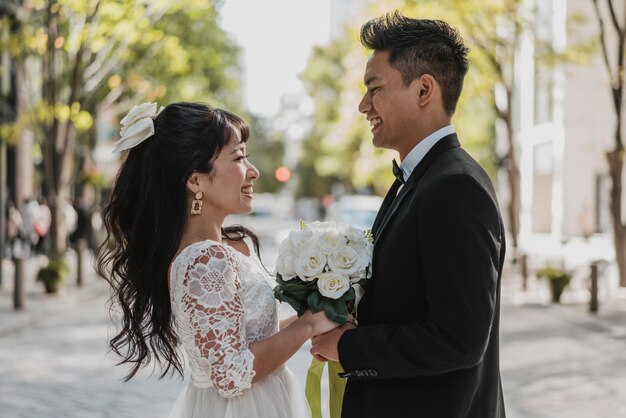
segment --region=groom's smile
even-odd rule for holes
[[[374,133],[374,132],[379,125],[382,124],[382,119],[375,117],[376,118],[372,118],[370,121],[371,132]]]

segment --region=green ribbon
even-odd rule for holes
[[[327,364],[328,366],[329,400],[330,418],[340,418],[346,379],[340,378],[338,374],[344,372],[339,362],[333,361],[321,362],[313,358],[307,374],[305,390],[305,395],[311,409],[312,414],[312,418],[322,418],[321,401],[321,382],[324,369]]]

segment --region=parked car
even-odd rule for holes
[[[347,223],[362,229],[371,229],[377,213],[383,201],[383,197],[372,195],[345,195],[327,209],[326,220],[332,220],[343,223]]]

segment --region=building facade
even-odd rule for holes
[[[588,0],[530,0],[527,5],[536,9],[533,30],[524,34],[516,58],[515,72],[518,81],[513,98],[515,135],[517,141],[521,179],[520,248],[536,266],[547,263],[560,264],[570,269],[583,269],[595,260],[614,260],[609,203],[610,182],[606,153],[613,145],[613,132],[615,124],[608,73],[598,49],[586,63],[563,62],[549,67],[539,59],[538,45],[549,43],[557,54],[576,50],[578,44],[598,38],[599,28],[592,2]],[[616,283],[616,272],[611,268],[606,271],[611,283]],[[499,186],[503,200],[507,198],[506,185],[502,181]],[[570,24],[574,15],[586,17],[582,23]]]

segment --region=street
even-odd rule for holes
[[[592,322],[583,321],[557,307],[539,305],[521,307],[504,306],[502,310],[501,353],[501,370],[508,416],[514,418],[587,418],[596,417],[611,418],[626,417],[626,339],[612,337],[602,329],[597,329]]]
[[[166,417],[184,383],[179,379],[158,379],[148,368],[129,383],[120,382],[127,368],[114,365],[117,359],[112,353],[107,353],[107,340],[112,330],[106,306],[108,292],[104,282],[92,282],[83,292],[82,300],[58,312],[39,319],[36,323],[0,337],[0,414],[1,418],[94,417]],[[594,329],[593,323],[580,320],[560,308],[542,305],[509,306],[502,308],[501,357],[503,382],[508,416],[514,418],[547,418],[626,417],[626,339],[609,335],[602,329]],[[300,378],[303,386],[309,359],[307,344],[289,361],[289,366]]]

